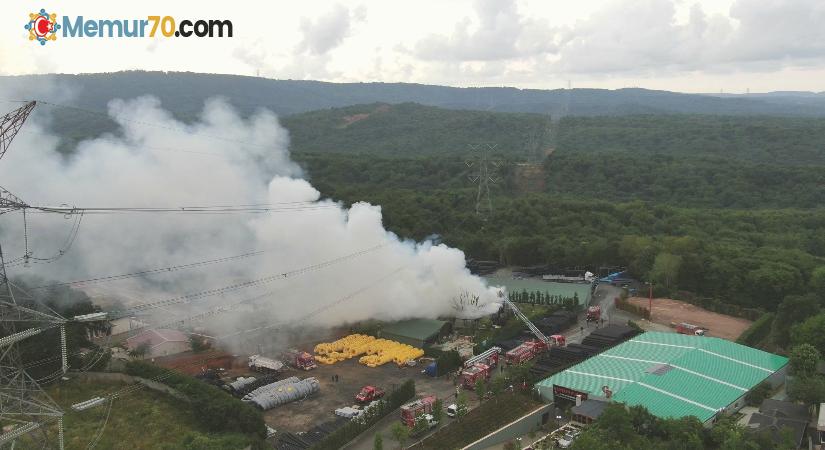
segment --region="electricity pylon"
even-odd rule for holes
[[[502,162],[492,159],[490,153],[496,148],[497,144],[470,144],[470,148],[476,154],[471,158],[466,160],[465,163],[470,168],[476,167],[477,171],[467,177],[474,183],[478,183],[475,211],[477,216],[484,220],[493,214],[493,207],[490,192],[490,183],[495,184],[499,182],[498,169]]]
[[[63,412],[34,379],[24,370],[20,355],[19,342],[55,327],[61,327],[61,351],[64,356],[62,370],[64,374],[67,368],[64,349],[65,335],[65,319],[19,305],[16,299],[15,289],[7,276],[2,248],[0,244],[0,424],[3,428],[0,437],[0,447],[9,446],[14,449],[16,442],[25,442],[29,447],[40,448],[54,447],[47,429],[56,421],[58,429],[57,448],[63,450]],[[0,119],[0,159],[4,155],[10,144],[35,106],[35,102],[31,102],[7,114]],[[29,205],[0,186],[0,215],[17,210],[24,210]]]

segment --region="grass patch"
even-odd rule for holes
[[[219,435],[211,434],[199,427],[188,405],[168,395],[145,388],[138,391],[116,399],[113,404],[105,427],[96,448],[117,449],[147,449],[186,448],[184,439],[188,437],[190,441],[195,438],[208,440],[229,438],[241,438],[241,442],[247,442],[246,438],[237,435],[223,434]],[[106,417],[108,403],[80,412],[72,410],[70,405],[99,396],[104,396],[128,385],[117,382],[96,382],[74,380],[49,386],[46,391],[64,411],[65,445],[66,450],[86,448],[100,429]]]
[[[487,400],[476,408],[472,410],[465,416],[442,428],[419,444],[415,448],[439,450],[444,450],[460,448],[515,420],[542,405],[542,403],[522,394],[514,393],[504,393],[492,399]]]

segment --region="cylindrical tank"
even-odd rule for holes
[[[251,401],[255,397],[271,390],[277,389],[282,386],[291,384],[299,382],[301,380],[294,376],[262,386],[250,392],[243,397],[242,401]]]
[[[240,390],[256,381],[256,377],[239,377],[234,381],[227,384],[233,392],[239,392]]]
[[[252,399],[252,403],[262,410],[267,410],[283,404],[304,398],[318,391],[320,387],[318,380],[314,378],[307,378],[298,382],[282,386],[274,390],[271,390],[259,395]]]

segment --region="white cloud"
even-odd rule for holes
[[[414,55],[425,60],[448,60],[479,61],[508,59],[538,53],[555,50],[554,33],[546,21],[539,21],[525,18],[520,15],[515,1],[475,0],[474,7],[478,23],[473,23],[470,18],[462,18],[456,25],[451,35],[431,34],[417,42],[414,47]]]
[[[548,2],[544,0],[425,0],[403,3],[380,0],[308,0],[286,4],[263,4],[237,0],[229,4],[198,5],[200,15],[233,19],[236,35],[231,39],[114,40],[102,39],[63,39],[42,48],[29,42],[19,20],[30,12],[28,6],[9,3],[0,7],[0,73],[103,72],[130,69],[193,71],[332,81],[402,81],[454,85],[507,85],[521,87],[562,88],[570,78],[575,85],[612,88],[632,85],[687,91],[703,90],[786,89],[824,90],[825,66],[825,3],[821,0],[577,0],[573,2]],[[168,5],[160,0],[146,0],[136,5],[93,0],[58,12],[100,17],[138,17],[162,6],[180,19],[191,9],[184,0]],[[209,58],[192,57],[207,53]]]
[[[305,17],[301,19],[300,27],[303,37],[297,48],[295,53],[303,53],[307,52],[314,55],[322,55],[327,53],[340,45],[352,30],[352,25],[356,22],[363,21],[366,17],[366,9],[362,6],[357,7],[352,10],[340,4],[336,4],[331,10],[313,20]]]

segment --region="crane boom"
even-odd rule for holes
[[[550,339],[539,330],[519,308],[512,302],[509,299],[502,297],[503,302],[512,309],[514,313],[530,330],[541,342],[550,344]]]

